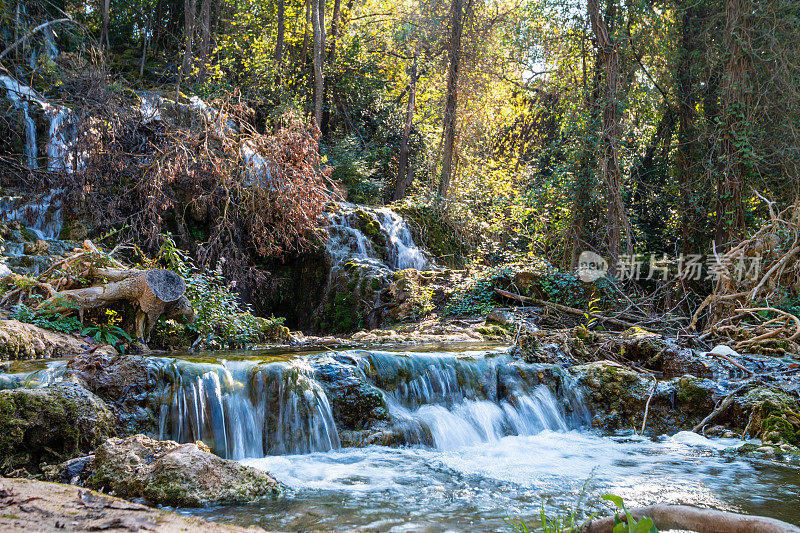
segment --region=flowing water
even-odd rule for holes
[[[567,372],[545,365],[528,365],[511,359],[504,348],[467,351],[400,352],[353,350],[326,353],[183,358],[149,357],[155,387],[150,398],[159,408],[159,437],[184,441],[205,440],[216,452],[272,474],[289,488],[283,497],[251,504],[186,511],[214,520],[245,525],[259,524],[269,530],[455,531],[510,531],[504,519],[509,515],[535,522],[542,502],[550,512],[573,505],[582,496],[587,508],[601,510],[600,494],[620,494],[631,506],[658,502],[687,503],[776,517],[794,523],[800,522],[800,477],[796,466],[740,457],[730,450],[742,444],[740,440],[709,439],[687,432],[652,439],[630,435],[606,435],[588,428],[589,417],[581,392]],[[354,383],[380,394],[388,414],[388,425],[408,445],[344,448],[336,421],[337,406],[348,396],[337,392],[336,383],[345,383],[351,395]],[[64,361],[9,366],[0,378],[0,388],[47,385],[64,377]]]
[[[374,263],[377,266],[383,266],[390,270],[401,270],[409,268],[424,270],[431,268],[433,264],[425,252],[415,244],[410,230],[404,219],[389,208],[376,208],[355,204],[341,203],[335,212],[329,214],[328,225],[330,237],[327,248],[334,264],[347,260],[355,259]],[[367,222],[373,222],[387,243],[384,257],[376,249],[375,243],[360,229],[365,221],[360,218],[365,216],[370,218]]]

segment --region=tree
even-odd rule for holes
[[[410,185],[413,181],[413,170],[409,168],[408,160],[409,158],[409,141],[414,119],[416,92],[416,88],[418,73],[418,59],[416,51],[412,61],[411,69],[409,74],[408,95],[408,99],[406,113],[406,119],[400,148],[397,178],[393,200],[400,200],[404,198]]]
[[[103,18],[102,26],[100,42],[102,46],[106,48],[106,51],[110,49],[109,29],[110,11],[110,0],[102,0],[102,20]]]
[[[325,38],[324,13],[325,7],[324,0],[311,0],[312,4],[313,48],[314,88],[313,94],[314,108],[314,120],[317,127],[321,129],[322,123],[324,84],[323,69]]]
[[[588,8],[592,29],[595,36],[599,53],[604,65],[605,85],[602,101],[603,110],[602,123],[602,142],[600,162],[600,173],[604,182],[608,216],[608,226],[604,241],[612,263],[616,262],[620,254],[621,240],[626,240],[628,254],[632,253],[632,246],[630,225],[622,197],[622,174],[620,166],[620,154],[619,145],[622,133],[621,121],[622,117],[618,100],[620,93],[620,55],[616,43],[611,39],[606,18],[600,13],[599,0],[588,0]],[[608,18],[613,20],[613,10],[614,4],[612,0],[609,5],[611,9]]]
[[[452,0],[451,9],[451,30],[450,37],[447,47],[449,59],[447,78],[446,98],[443,116],[443,150],[442,167],[438,191],[439,198],[446,198],[452,175],[456,129],[457,99],[463,28],[464,22],[464,0]],[[472,0],[467,0],[467,10]]]

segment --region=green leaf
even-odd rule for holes
[[[624,505],[623,500],[621,497],[615,495],[609,494],[605,494],[607,495],[601,495],[602,499],[613,502],[618,508],[623,509],[624,509]]]

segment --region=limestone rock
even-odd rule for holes
[[[38,389],[19,389],[0,391],[0,471],[7,473],[20,468],[25,468],[31,471],[36,470],[42,462],[52,462],[61,461],[89,451],[114,432],[114,416],[102,400],[76,383],[67,382]]]
[[[220,503],[248,502],[278,494],[281,490],[278,482],[266,473],[214,455],[204,443],[179,444],[173,441],[157,441],[143,435],[135,435],[125,439],[111,438],[97,449],[94,464],[94,474],[88,481],[93,488],[107,490],[127,498],[143,498],[154,504],[194,507]]]
[[[13,320],[0,320],[0,359],[15,359],[46,358],[81,354],[93,349],[107,353],[117,353],[112,346],[102,346],[98,348],[98,344],[93,341],[73,335],[49,331],[34,325]]]

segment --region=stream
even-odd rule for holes
[[[505,517],[521,518],[535,525],[542,503],[551,515],[581,501],[583,510],[608,512],[599,495],[610,493],[622,496],[630,506],[664,503],[684,503],[773,517],[792,523],[800,523],[800,479],[796,465],[738,456],[732,449],[743,444],[739,439],[708,439],[690,432],[652,438],[631,434],[605,434],[589,428],[590,414],[571,375],[552,366],[526,364],[512,358],[502,346],[468,350],[423,347],[410,350],[347,350],[310,353],[252,352],[147,358],[157,386],[149,393],[159,415],[158,437],[187,442],[203,439],[218,454],[268,472],[289,488],[281,498],[249,504],[179,511],[221,522],[283,530],[448,531],[510,531]],[[342,409],[351,406],[383,416],[380,427],[401,439],[393,446],[342,447],[345,438],[340,419]],[[64,360],[11,365],[0,378],[0,388],[45,386],[60,380],[66,366]]]

